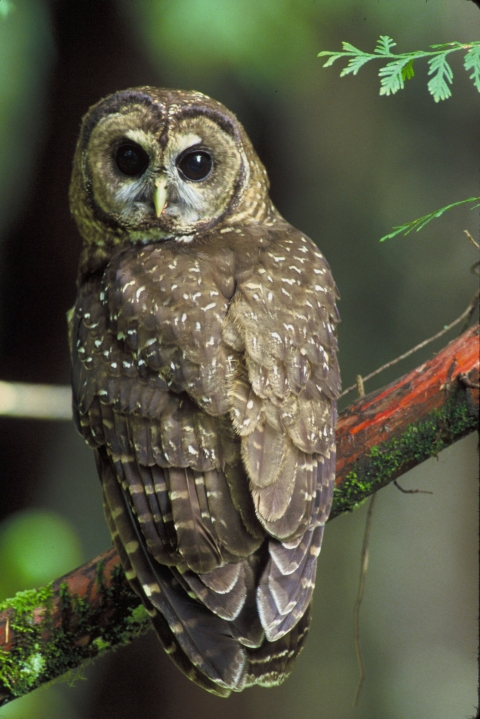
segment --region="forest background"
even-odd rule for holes
[[[273,199],[283,216],[315,240],[328,259],[341,292],[340,361],[345,386],[439,330],[465,309],[478,284],[469,270],[477,255],[462,230],[477,236],[478,212],[460,206],[416,233],[380,244],[377,240],[397,225],[478,193],[478,95],[463,68],[461,53],[450,58],[454,73],[453,97],[437,105],[426,91],[427,63],[416,63],[416,75],[395,97],[379,97],[378,67],[371,63],[355,77],[339,78],[340,65],[323,70],[320,50],[340,50],[343,40],[371,53],[380,34],[394,37],[398,52],[426,49],[433,43],[478,39],[480,11],[470,0],[227,0],[13,0],[0,0],[0,117],[0,379],[61,384],[70,382],[65,313],[73,303],[80,239],[69,214],[67,194],[71,164],[80,119],[90,105],[109,92],[143,84],[200,90],[218,99],[239,116],[268,170]],[[57,683],[0,709],[0,719],[194,718],[307,719],[454,719],[472,715],[477,701],[477,438],[471,435],[402,478],[403,487],[430,490],[433,494],[402,495],[392,484],[380,492],[373,521],[369,568],[361,622],[367,676],[358,709],[351,708],[358,676],[353,639],[353,610],[357,589],[366,507],[328,524],[319,564],[312,631],[292,677],[279,689],[250,689],[225,701],[207,694],[186,680],[166,657],[152,633],[92,664],[72,687]],[[1,418],[0,429],[0,599],[28,587],[38,586],[98,554],[110,545],[93,458],[70,423]],[[446,342],[444,338],[367,385],[367,393],[420,363]]]

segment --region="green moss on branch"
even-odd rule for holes
[[[101,565],[96,572],[100,600],[92,605],[89,596],[83,597],[70,590],[67,582],[53,583],[39,589],[21,592],[14,598],[0,604],[0,612],[9,611],[4,627],[7,650],[0,649],[0,705],[25,694],[119,645],[126,644],[151,627],[147,614],[126,583],[122,569],[116,565],[106,582]],[[12,636],[11,647],[8,638]]]
[[[361,503],[371,495],[413,467],[431,457],[436,456],[439,452],[468,434],[478,429],[479,417],[478,406],[470,400],[470,394],[458,383],[443,407],[435,409],[420,420],[407,426],[403,432],[373,447],[357,461],[342,481],[341,485],[335,488],[333,505],[330,520],[344,512],[349,512],[359,507]]]

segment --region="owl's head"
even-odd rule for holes
[[[262,220],[272,211],[266,173],[243,128],[232,113],[219,103],[200,93],[143,87],[122,91],[109,96],[92,107],[84,117],[75,156],[70,195],[71,208],[84,240],[89,244],[108,246],[117,243],[159,240],[173,237],[180,242],[187,243],[202,230],[209,229],[228,218],[229,223]]]

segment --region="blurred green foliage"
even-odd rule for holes
[[[314,17],[316,11],[312,3],[305,0],[236,0],[232,3],[221,0],[144,0],[131,4],[131,10],[136,14],[143,34],[158,61],[175,67],[178,72],[187,71],[193,77],[207,72],[216,75],[235,70],[244,81],[251,83],[274,82],[296,74],[296,61],[301,57],[313,56],[316,44]]]
[[[13,514],[0,525],[0,600],[12,596],[19,591],[38,587],[66,573],[82,563],[85,559],[81,550],[79,539],[73,527],[63,517],[53,512],[34,509]]]
[[[0,600],[12,596],[20,591],[42,586],[66,573],[82,563],[86,558],[81,550],[79,538],[73,526],[59,514],[51,511],[35,509],[30,509],[12,515],[0,525]],[[71,698],[65,691],[65,687],[49,685],[14,701],[0,709],[0,719],[76,719],[77,714]],[[39,653],[38,660],[43,662],[43,657]]]
[[[52,686],[39,689],[32,693],[20,698],[0,709],[0,719],[76,719],[77,715],[74,709],[64,697],[61,690],[57,687],[50,687]]]
[[[9,14],[15,10],[15,6],[13,2],[10,0],[0,0],[0,18],[6,18]]]
[[[35,150],[44,127],[45,86],[54,56],[48,8],[44,0],[26,0],[14,6],[9,0],[0,0],[0,238],[14,218],[28,192],[31,172],[35,156]]]

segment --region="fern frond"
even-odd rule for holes
[[[350,59],[348,65],[340,72],[340,78],[348,74],[352,74],[356,75],[361,67],[372,58],[367,54],[363,54],[354,57]]]
[[[480,197],[474,197],[459,201],[443,207],[433,212],[399,226],[394,226],[393,231],[380,239],[380,242],[390,239],[402,233],[406,236],[408,234],[414,230],[419,231],[427,224],[434,219],[442,216],[447,211],[455,207],[474,202],[478,203],[470,209],[474,209],[480,206]]]
[[[470,77],[474,84],[477,90],[480,92],[480,45],[474,45],[467,53],[464,60],[464,66],[466,71],[472,70]]]
[[[397,44],[388,36],[380,36],[373,53],[366,53],[347,42],[342,43],[343,52],[321,51],[318,57],[329,57],[323,66],[328,67],[341,58],[349,59],[347,66],[341,70],[340,78],[350,74],[356,75],[360,69],[371,60],[391,60],[379,70],[380,84],[380,95],[392,95],[404,88],[405,81],[414,77],[413,64],[415,60],[428,59],[430,79],[428,83],[428,90],[436,102],[449,98],[452,94],[450,86],[453,79],[453,73],[446,57],[451,53],[458,51],[466,51],[464,66],[467,72],[471,71],[470,77],[476,89],[480,92],[480,41],[466,43],[453,42],[431,45],[429,51],[417,51],[406,53],[393,53],[392,49]]]
[[[412,62],[408,57],[388,63],[385,67],[380,69],[379,74],[381,81],[380,95],[387,95],[394,94],[404,87],[404,68]]]
[[[428,75],[433,75],[432,79],[428,82],[428,90],[436,102],[447,99],[452,93],[450,88],[447,83],[452,83],[453,77],[453,72],[444,54],[433,57],[428,63],[429,67]]]
[[[374,51],[378,55],[383,55],[390,56],[392,47],[397,46],[393,39],[388,36],[380,36]]]

